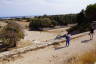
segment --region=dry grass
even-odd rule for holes
[[[92,50],[86,53],[81,56],[80,56],[79,60],[79,64],[94,64],[96,61],[96,47],[95,49],[95,50]],[[96,44],[94,45],[96,46]]]
[[[90,52],[88,52],[84,54],[81,56],[74,56],[68,59],[66,63],[67,64],[94,64],[96,61],[96,52],[94,51]],[[65,63],[64,62],[64,64],[65,64]]]
[[[94,64],[96,62],[96,50],[88,52],[84,54],[76,57],[76,56],[74,56],[68,60],[70,60],[70,62],[69,61],[67,61],[67,64]],[[71,60],[70,59],[71,59]]]
[[[96,60],[96,52],[92,51],[94,52],[89,52],[85,54],[80,57],[80,61],[79,62],[83,64],[94,64],[94,63]]]
[[[30,22],[20,21],[15,21],[23,27],[23,28],[28,29],[29,23]]]
[[[71,57],[67,60],[66,64],[95,64],[96,63],[96,46],[95,48],[94,50],[90,50],[87,52],[79,56],[77,55]],[[96,43],[95,45],[94,43],[95,47],[96,45]],[[64,62],[64,64],[65,64],[65,63]]]

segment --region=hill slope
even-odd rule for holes
[[[12,61],[6,62],[2,62],[5,64],[64,64],[68,63],[71,58],[72,61],[72,57],[74,60],[74,56],[79,56],[87,52],[95,49],[96,51],[95,43],[96,45],[96,38],[95,40],[96,36],[96,35],[95,35],[93,40],[89,40],[89,35],[85,35],[87,36],[80,37],[75,39],[71,41],[71,43],[69,47],[64,47],[65,45],[65,43],[63,43],[63,44],[58,46],[57,48],[56,46],[56,50],[53,45],[45,48],[34,51],[31,51],[21,55],[20,57],[14,60],[14,58]],[[64,48],[62,48],[63,46]]]

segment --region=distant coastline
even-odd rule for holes
[[[61,15],[67,15],[65,14],[44,14],[40,15],[28,15],[16,16],[0,16],[0,19],[4,19],[11,18],[9,19],[14,18],[25,18],[23,17],[28,18],[32,18],[36,16],[42,16],[47,15],[48,16]],[[78,14],[76,13],[69,13],[72,14]]]
[[[23,17],[27,18],[31,18],[35,16],[36,15],[31,15],[33,16],[4,16],[0,17],[0,19],[6,19],[17,18],[25,18]]]

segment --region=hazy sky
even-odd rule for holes
[[[96,0],[0,0],[0,16],[16,16],[31,15],[38,15],[49,14],[47,15],[52,14],[50,15],[57,14],[65,14],[72,13],[76,13],[80,12],[81,9],[85,9],[87,5],[92,4],[96,2]]]

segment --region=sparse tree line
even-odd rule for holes
[[[86,9],[81,11],[81,12],[77,14],[77,22],[76,20],[77,24],[78,25],[71,27],[73,28],[68,29],[67,31],[74,34],[85,32],[89,30],[91,26],[92,27],[96,28],[93,24],[93,21],[96,21],[96,4],[90,4],[92,5],[88,5]]]
[[[38,28],[50,27],[61,26],[65,26],[69,24],[76,24],[78,25],[74,26],[66,31],[70,32],[69,33],[75,34],[84,32],[89,30],[89,29],[92,25],[92,21],[96,21],[96,4],[91,4],[90,6],[89,4],[85,10],[81,10],[81,12],[77,14],[73,14],[59,15],[46,16],[48,15],[40,16],[38,16],[30,20],[29,28],[32,29],[34,29],[34,26],[36,30],[36,28],[40,29]],[[46,17],[46,21],[45,19]]]
[[[76,14],[67,14],[65,15],[59,15],[47,16],[48,15],[34,17],[34,18],[30,20],[29,28],[32,30],[33,29],[40,29],[38,28],[42,29],[40,28],[50,27],[61,26],[65,26],[69,24],[73,24],[76,23]]]

